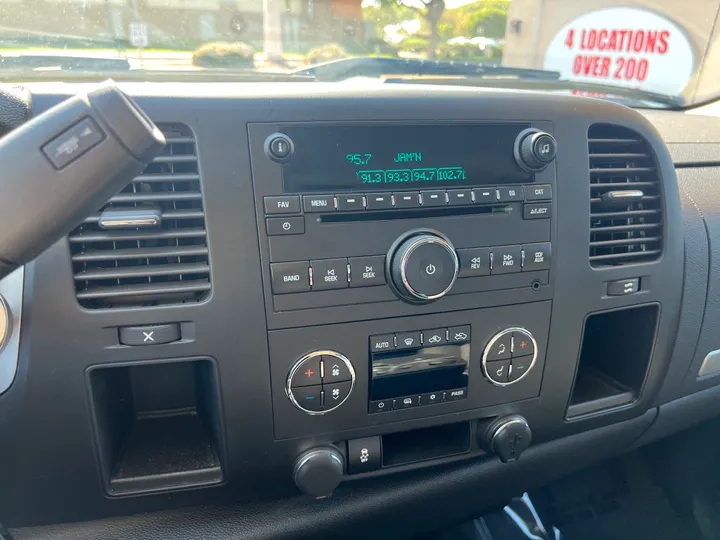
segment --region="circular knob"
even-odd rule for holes
[[[454,248],[449,240],[435,233],[423,232],[417,232],[399,240],[395,249],[391,249],[388,259],[392,287],[395,293],[403,300],[410,303],[424,303],[439,299],[449,291],[456,280],[459,268],[459,261]]]
[[[494,386],[506,386],[517,383],[527,375],[534,365],[537,357],[537,343],[531,332],[523,328],[512,327],[497,333],[488,343],[484,350],[482,357],[482,367],[484,375]]]
[[[512,415],[479,424],[477,431],[477,438],[479,446],[488,452],[495,454],[504,462],[514,461],[520,458],[520,456],[530,445],[532,436],[530,427],[526,419],[519,415]]]
[[[6,343],[11,331],[10,318],[10,312],[6,302],[2,296],[0,296],[0,351],[2,351]]]
[[[324,498],[329,497],[340,483],[344,472],[344,462],[342,454],[336,449],[331,447],[324,447],[309,450],[300,455],[295,462],[293,473],[294,482],[300,491],[316,498]]]
[[[533,173],[543,171],[554,159],[557,152],[557,143],[553,136],[547,133],[534,129],[528,129],[520,133],[517,138],[515,144],[515,156],[519,166],[526,171]]]

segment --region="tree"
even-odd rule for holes
[[[445,0],[377,0],[381,6],[401,6],[412,9],[418,15],[427,22],[430,30],[430,40],[428,50],[428,56],[434,59],[439,41],[439,35],[438,26],[441,18],[445,10]]]

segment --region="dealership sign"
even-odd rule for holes
[[[674,95],[681,93],[689,81],[694,69],[693,48],[684,33],[675,23],[653,12],[634,8],[620,7],[598,10],[584,14],[563,27],[550,42],[545,54],[544,68],[560,72],[563,79],[618,85]]]

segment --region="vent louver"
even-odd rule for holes
[[[589,258],[592,267],[606,267],[653,261],[661,257],[663,245],[663,205],[661,181],[650,145],[635,132],[623,127],[596,123],[590,127],[588,133],[589,166],[591,202]]]
[[[69,235],[69,239],[77,299],[81,305],[89,309],[135,306],[151,306],[201,301],[211,290],[209,256],[199,167],[194,137],[188,127],[180,124],[159,124],[168,142],[165,150],[145,170],[95,214],[89,217]]]

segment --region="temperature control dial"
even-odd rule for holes
[[[457,277],[459,266],[459,260],[454,248],[448,239],[436,233],[419,231],[401,238],[396,244],[395,250],[391,248],[388,260],[392,289],[403,300],[410,303],[426,303],[441,298],[451,289]]]
[[[353,391],[355,383],[355,372],[352,364],[345,356],[338,352],[327,350],[311,352],[299,359],[291,369],[288,375],[286,386],[286,393],[291,402],[299,409],[311,415],[323,415],[335,409],[344,403]]]
[[[493,384],[499,386],[507,386],[515,383],[526,377],[534,365],[537,357],[537,344],[533,335],[527,330],[523,328],[508,328],[496,334],[488,343],[483,353],[482,360],[482,367],[485,377]]]

